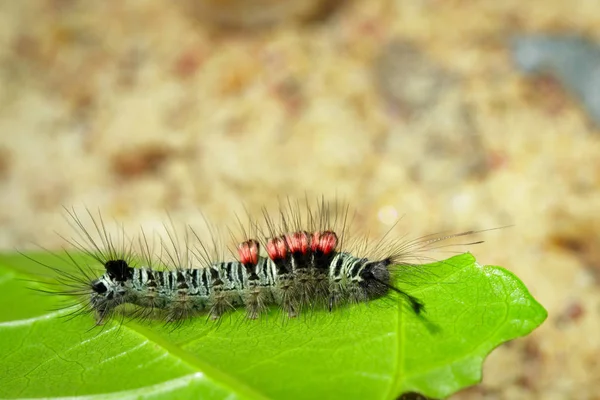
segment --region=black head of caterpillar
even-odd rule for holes
[[[294,317],[309,309],[321,308],[331,311],[340,306],[373,300],[392,293],[400,295],[415,314],[422,314],[426,308],[423,302],[393,285],[397,275],[419,265],[407,262],[411,258],[419,259],[420,252],[432,249],[434,244],[447,239],[477,233],[472,231],[446,236],[427,236],[412,241],[400,240],[383,240],[370,247],[365,240],[352,248],[343,249],[348,223],[347,207],[340,213],[323,201],[314,209],[307,205],[304,210],[298,204],[282,206],[277,223],[266,213],[262,228],[255,221],[250,226],[255,230],[236,246],[237,260],[215,260],[207,256],[206,247],[200,242],[194,244],[186,240],[183,252],[174,239],[162,243],[162,250],[168,257],[159,257],[152,252],[144,233],[138,238],[115,245],[101,218],[88,213],[94,228],[89,232],[74,211],[69,214],[85,243],[70,241],[78,248],[85,251],[104,267],[104,273],[84,279],[55,268],[61,282],[78,288],[72,292],[64,291],[59,294],[72,294],[78,297],[82,311],[95,313],[97,324],[101,324],[111,317],[120,305],[132,305],[131,316],[147,318],[158,313],[167,323],[179,323],[188,318],[203,314],[215,319],[237,308],[244,308],[248,318],[255,319],[266,313],[271,305],[278,306],[288,317]],[[154,268],[157,258],[164,267]],[[141,249],[136,249],[132,243],[137,243]],[[143,261],[136,266],[136,260]]]
[[[61,236],[75,251],[68,249],[57,252],[50,252],[56,261],[52,262],[43,262],[21,253],[26,257],[52,271],[54,276],[32,282],[38,283],[33,290],[47,294],[60,296],[62,300],[75,299],[75,305],[70,300],[64,309],[68,310],[66,316],[70,318],[94,312],[103,319],[110,317],[113,311],[122,304],[128,303],[124,295],[127,291],[126,287],[132,278],[138,260],[150,260],[147,256],[148,244],[139,252],[134,251],[132,242],[124,233],[122,229],[115,235],[110,234],[100,213],[93,215],[88,209],[87,214],[94,228],[88,229],[75,211],[65,208],[67,220],[76,233],[71,239]]]

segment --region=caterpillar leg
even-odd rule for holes
[[[234,311],[235,308],[229,299],[228,296],[222,293],[218,293],[214,298],[209,313],[209,317],[213,320],[217,320],[224,314],[228,311]]]
[[[193,312],[193,306],[192,299],[188,296],[186,294],[180,293],[175,301],[170,304],[168,311],[168,316],[167,318],[169,322],[183,321],[191,316]]]
[[[330,289],[329,294],[328,308],[331,313],[335,308],[337,308],[342,301],[342,293],[338,285],[335,285]]]
[[[109,301],[102,297],[96,294],[93,294],[90,299],[90,304],[92,308],[94,313],[97,326],[103,325],[110,317],[113,311],[116,306],[116,303]]]
[[[96,325],[99,326],[104,325],[105,322],[108,316],[107,309],[103,308],[99,309],[98,307],[95,311],[95,317]]]
[[[268,305],[269,297],[265,289],[261,288],[254,288],[247,293],[244,298],[244,303],[246,310],[246,317],[249,319],[255,319],[259,318],[259,316],[267,311]]]
[[[281,289],[281,299],[280,303],[281,307],[286,314],[289,318],[293,318],[297,317],[299,312],[299,308],[295,298],[292,292],[292,287],[285,287]]]

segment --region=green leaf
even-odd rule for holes
[[[315,311],[303,317],[286,320],[275,309],[267,318],[251,321],[243,319],[243,311],[239,311],[217,323],[199,318],[179,328],[165,327],[158,320],[149,323],[117,322],[94,328],[93,315],[65,318],[72,309],[48,311],[57,305],[58,296],[43,296],[25,288],[34,284],[21,281],[44,269],[21,256],[9,255],[0,256],[0,351],[0,398],[30,397],[88,396],[100,398],[121,397],[206,399],[235,398],[260,399],[269,398],[394,399],[404,392],[419,392],[430,397],[441,398],[480,381],[483,360],[490,351],[505,341],[528,334],[545,320],[547,313],[532,297],[519,279],[503,268],[478,265],[472,255],[467,253],[448,260],[419,267],[419,273],[402,276],[398,286],[422,300],[426,306],[426,318],[416,317],[400,300],[387,298],[342,309],[336,312]],[[35,259],[48,263],[48,255],[34,255]]]

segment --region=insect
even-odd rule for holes
[[[238,308],[245,308],[247,319],[256,319],[267,313],[271,306],[277,306],[290,318],[317,308],[333,311],[342,306],[373,300],[391,294],[399,295],[417,316],[424,312],[426,306],[420,299],[393,285],[399,275],[418,268],[425,251],[439,248],[438,244],[448,239],[471,235],[482,231],[468,231],[450,235],[436,234],[408,240],[404,237],[391,240],[390,231],[377,242],[354,238],[350,241],[348,233],[351,222],[348,207],[320,200],[315,204],[286,201],[275,216],[263,211],[262,220],[249,219],[248,225],[240,223],[243,239],[236,244],[232,259],[224,260],[218,253],[219,243],[213,238],[207,245],[191,227],[187,227],[183,243],[174,230],[167,230],[167,238],[160,241],[159,251],[154,251],[154,242],[143,230],[136,236],[128,236],[122,231],[117,235],[111,234],[101,215],[86,211],[92,228],[87,228],[83,219],[73,210],[66,209],[68,218],[77,235],[67,241],[103,268],[103,272],[96,272],[88,262],[82,262],[68,252],[60,259],[76,267],[70,269],[47,265],[57,276],[51,287],[42,291],[76,298],[78,305],[75,315],[93,313],[97,324],[101,325],[111,318],[121,306],[130,306],[129,316],[145,319],[160,314],[167,323],[179,323],[195,316],[204,314],[215,320]],[[476,241],[464,245],[481,243]]]

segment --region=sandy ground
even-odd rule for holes
[[[485,228],[514,224],[512,228],[486,234],[486,243],[472,250],[481,262],[504,266],[515,272],[550,313],[547,322],[530,336],[502,346],[486,360],[483,384],[453,396],[457,399],[600,399],[600,246],[600,137],[576,102],[550,79],[521,77],[514,65],[507,43],[513,33],[577,31],[600,39],[600,6],[597,1],[388,1],[370,0],[334,2],[319,10],[317,2],[261,0],[241,11],[239,1],[172,2],[165,0],[91,2],[62,0],[2,1],[0,10],[0,247],[7,250],[36,243],[52,248],[64,244],[53,231],[65,229],[61,206],[98,208],[130,228],[161,226],[167,209],[173,218],[193,223],[201,220],[200,210],[217,225],[232,224],[235,212],[260,213],[260,207],[275,207],[280,198],[324,195],[348,200],[358,212],[357,227],[376,233],[384,232],[395,217],[404,215],[400,228],[417,235],[448,229]]]

